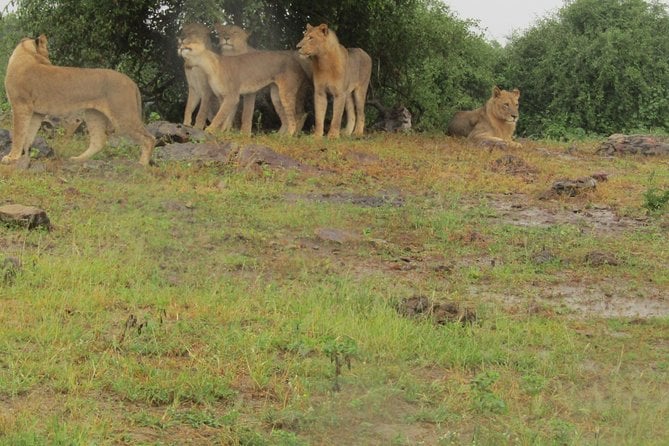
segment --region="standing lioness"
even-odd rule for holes
[[[199,67],[206,73],[209,86],[222,103],[219,110],[208,128],[209,132],[218,129],[227,131],[230,127],[230,115],[235,111],[241,95],[253,94],[269,85],[276,85],[279,98],[285,114],[287,135],[295,135],[297,128],[295,110],[297,93],[308,80],[297,59],[289,52],[265,51],[256,51],[234,56],[219,55],[208,49],[202,39],[197,36],[188,36],[180,42],[179,53],[190,65]]]
[[[101,150],[107,141],[106,129],[109,123],[115,130],[132,138],[142,145],[141,165],[148,165],[155,142],[154,138],[144,127],[141,117],[141,98],[137,85],[125,75],[109,69],[91,69],[55,66],[49,63],[46,37],[41,36],[37,39],[24,38],[14,50],[8,62],[5,80],[5,88],[12,109],[13,119],[12,150],[2,159],[2,163],[16,162],[31,145],[45,115],[60,116],[83,110],[90,135],[90,143],[86,151],[71,159],[79,161],[88,159]]]
[[[363,50],[359,48],[346,48],[340,44],[335,34],[325,23],[315,27],[308,24],[303,38],[297,45],[299,54],[310,59],[313,71],[314,93],[315,127],[314,133],[316,137],[322,137],[324,132],[324,122],[327,105],[327,94],[331,94],[333,98],[333,112],[328,137],[333,138],[339,137],[343,111],[346,106],[347,118],[347,125],[345,131],[347,135],[354,133],[361,136],[364,132],[365,120],[364,110],[367,91],[371,77],[372,63],[371,57]],[[352,94],[355,101],[355,106],[351,98]]]

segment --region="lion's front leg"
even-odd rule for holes
[[[524,147],[519,142],[512,140],[507,141],[507,143],[510,148],[518,149]]]
[[[230,129],[230,123],[227,118],[235,111],[239,102],[239,92],[235,94],[227,94],[222,98],[220,107],[216,115],[207,129],[209,132],[219,129],[223,131],[226,131]]]
[[[253,115],[255,107],[256,94],[252,93],[243,96],[242,116],[241,121],[241,125],[240,129],[242,133],[247,134],[252,134],[252,125]]]
[[[344,131],[345,135],[350,136],[353,132],[355,127],[356,121],[356,113],[354,104],[352,96],[350,94],[346,96],[345,110],[347,118],[347,123]]]
[[[200,103],[201,98],[199,93],[193,87],[189,87],[188,92],[188,96],[184,112],[183,124],[189,126],[192,124],[192,116],[196,106]]]
[[[205,129],[206,123],[213,100],[213,96],[211,91],[207,91],[200,94],[200,105],[196,117],[194,127],[200,129]]]
[[[12,146],[10,152],[2,158],[2,163],[8,164],[16,161],[22,156],[25,147],[29,147],[33,141],[28,139],[28,134],[30,133],[31,123],[33,116],[32,110],[28,107],[14,107],[13,110]]]
[[[315,121],[314,136],[318,138],[322,137],[324,133],[324,126],[325,114],[327,106],[327,97],[326,93],[324,89],[320,89],[314,92],[314,105]]]
[[[102,113],[93,109],[89,109],[85,111],[85,119],[89,133],[89,137],[90,139],[88,148],[78,156],[69,158],[74,161],[84,161],[89,159],[102,150],[107,140],[106,130],[109,122],[106,116]]]
[[[340,94],[335,96],[334,95],[333,106],[333,112],[332,119],[329,130],[328,135],[329,138],[338,138],[340,134],[341,122],[348,95],[344,94]]]

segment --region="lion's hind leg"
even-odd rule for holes
[[[136,126],[128,131],[128,136],[141,145],[142,151],[140,157],[139,163],[144,166],[148,166],[150,162],[152,153],[156,142],[155,137],[145,128],[141,122]]]
[[[346,99],[345,110],[347,118],[347,123],[343,133],[347,136],[350,136],[353,132],[355,128],[356,120],[356,115],[355,108],[352,96],[349,94]]]
[[[291,136],[295,135],[297,128],[296,115],[295,117],[296,98],[295,93],[289,85],[285,83],[281,85],[277,84],[280,100],[284,111],[286,123],[286,134]],[[282,129],[284,125],[282,122]]]
[[[355,101],[356,116],[355,131],[354,130],[355,135],[360,136],[364,134],[365,122],[365,105],[367,90],[368,85],[364,85],[353,90],[353,97]]]
[[[109,121],[105,115],[101,112],[93,109],[87,109],[85,112],[85,119],[89,133],[90,139],[88,149],[78,156],[69,158],[74,161],[84,161],[89,159],[101,150],[105,145],[107,138],[106,132]]]
[[[287,133],[287,118],[285,110],[282,104],[280,99],[279,90],[276,84],[272,84],[270,87],[270,98],[276,112],[279,117],[281,124],[281,126],[277,133],[279,134],[283,134]]]

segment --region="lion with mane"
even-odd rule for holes
[[[484,106],[470,111],[460,111],[455,114],[449,123],[447,133],[452,136],[466,137],[477,145],[495,145],[515,147],[522,147],[519,143],[512,140],[519,114],[519,102],[520,92],[517,88],[511,91],[503,90],[496,86],[492,90],[492,94]]]
[[[367,91],[371,77],[372,65],[371,57],[363,50],[359,48],[346,48],[340,44],[336,35],[325,23],[315,27],[307,24],[303,39],[296,45],[301,56],[310,59],[313,75],[315,123],[314,135],[319,138],[323,136],[328,93],[333,96],[333,112],[328,135],[329,139],[339,137],[343,113],[345,108],[347,115],[347,124],[344,131],[345,135],[363,135],[365,125],[365,114],[364,110]]]
[[[46,35],[41,35],[38,39],[23,38],[14,50],[8,62],[5,79],[5,89],[12,109],[13,123],[12,148],[8,155],[3,157],[2,163],[16,162],[29,149],[45,116],[65,116],[83,110],[90,136],[89,146],[81,155],[71,158],[76,161],[87,160],[100,151],[106,143],[108,126],[141,144],[142,150],[139,162],[143,165],[149,164],[156,139],[146,130],[142,121],[142,108],[140,92],[136,84],[124,74],[108,69],[95,69],[55,66],[49,61]]]

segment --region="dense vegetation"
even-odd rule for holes
[[[277,49],[294,48],[306,23],[330,22],[345,45],[365,48],[374,58],[374,71],[370,96],[388,105],[403,104],[411,110],[418,130],[443,130],[455,109],[475,107],[487,98],[492,84],[521,88],[523,113],[518,133],[533,136],[561,137],[591,133],[603,134],[637,130],[669,131],[669,16],[666,5],[653,0],[578,0],[568,2],[552,16],[546,17],[526,32],[514,35],[505,49],[495,42],[487,42],[475,24],[456,18],[445,3],[438,0],[377,0],[365,2],[258,1],[216,0],[142,0],[127,2],[17,0],[15,12],[5,15],[0,26],[1,68],[19,36],[46,33],[50,38],[54,63],[84,66],[108,66],[125,72],[138,81],[146,102],[166,118],[179,119],[186,93],[181,62],[176,53],[176,32],[185,21],[199,21],[210,25],[217,21],[239,24],[252,31],[252,44],[260,48]]]
[[[634,131],[640,129],[669,129],[669,20],[666,4],[652,3],[641,0],[577,0],[558,12],[556,16],[543,21],[525,34],[514,37],[505,52],[505,71],[511,84],[519,84],[524,88],[522,128],[531,135],[560,136],[570,132],[592,132],[603,134]]]

